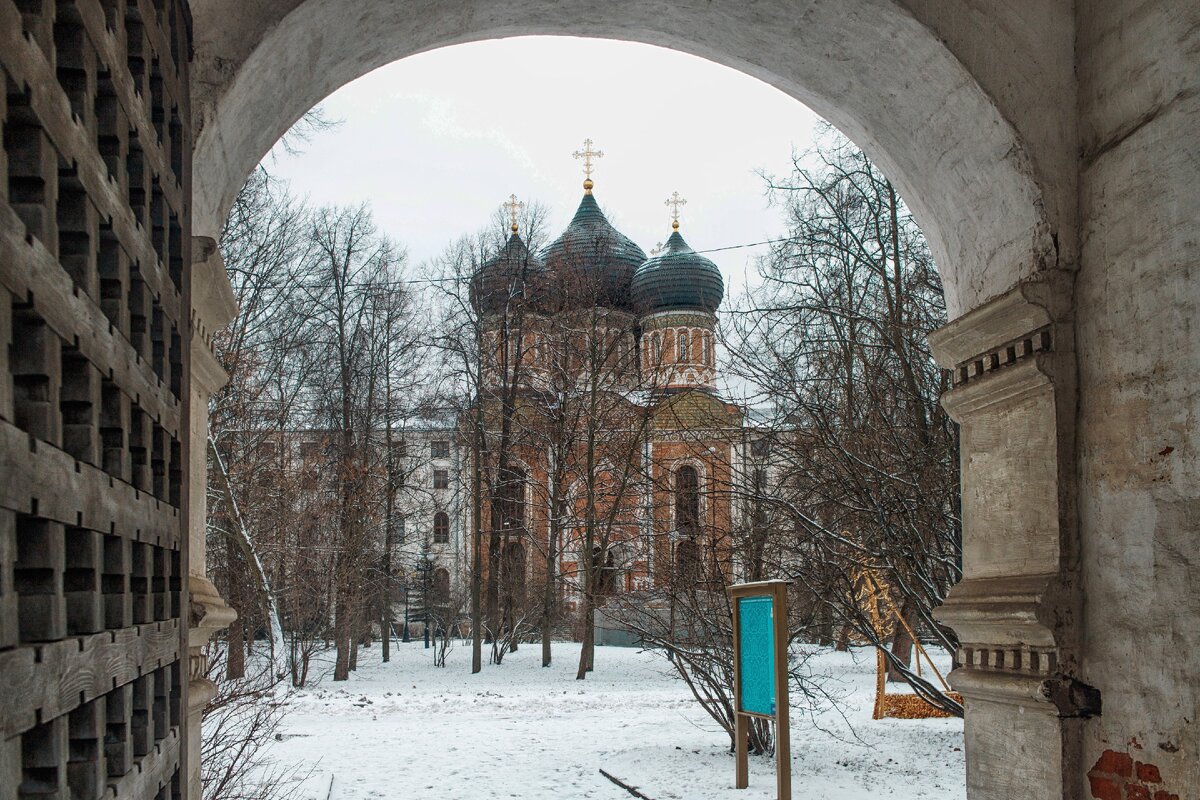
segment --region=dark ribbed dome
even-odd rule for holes
[[[472,278],[470,290],[471,303],[483,313],[502,313],[510,301],[528,298],[537,301],[543,293],[546,271],[544,262],[536,255],[531,253],[519,235],[514,232],[496,255],[484,263]]]
[[[579,301],[629,310],[632,306],[630,290],[633,273],[646,258],[645,254],[635,243],[615,229],[604,215],[593,195],[588,193],[584,197],[574,217],[561,236],[541,253],[548,269],[554,273],[561,292],[568,304]]]
[[[723,297],[723,279],[720,271],[713,261],[696,253],[676,229],[668,239],[662,253],[644,262],[633,276],[631,288],[635,306],[640,313],[651,313],[656,311],[694,309],[715,312]]]

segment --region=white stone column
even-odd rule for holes
[[[954,372],[954,386],[942,402],[960,426],[963,539],[963,577],[936,616],[956,630],[962,644],[950,682],[964,697],[968,796],[973,800],[1000,800],[1013,797],[1077,798],[1082,719],[1099,712],[1099,692],[1078,681],[1080,641],[1075,456],[1075,359],[1069,277],[1047,273],[1045,280],[1028,282],[950,323],[929,338],[937,360]]]
[[[203,708],[215,694],[215,685],[204,677],[207,664],[202,650],[213,634],[227,627],[236,617],[236,612],[226,604],[206,575],[206,518],[208,407],[211,396],[229,379],[211,350],[213,333],[226,325],[236,316],[237,307],[219,252],[211,238],[195,238],[192,250],[197,260],[193,267],[191,362],[191,417],[189,431],[189,487],[190,497],[188,526],[190,615],[189,624],[189,675],[187,713],[188,778],[185,797],[189,800],[201,800],[200,772],[201,720]]]

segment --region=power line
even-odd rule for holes
[[[721,247],[700,250],[694,251],[699,254],[725,251],[759,246],[794,241],[796,237],[784,237],[782,238],[765,240],[758,242],[739,244]]]
[[[456,284],[469,282],[474,276],[465,276],[461,277],[433,278],[414,278],[391,281],[349,282],[342,285],[347,288],[377,287],[382,289],[388,287],[402,287],[423,284],[429,285]],[[795,236],[778,238],[706,249],[696,250],[697,254],[713,253],[795,241]],[[311,289],[328,289],[328,284],[297,284],[298,288]]]

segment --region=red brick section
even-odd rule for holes
[[[1092,796],[1096,800],[1180,800],[1179,796],[1162,786],[1163,781],[1158,766],[1135,761],[1128,753],[1105,750],[1088,774]]]

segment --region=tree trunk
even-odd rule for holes
[[[386,609],[381,616],[381,624],[382,640],[381,644],[382,652],[382,662],[387,664],[390,660],[391,626],[390,616]]]
[[[550,667],[552,660],[552,627],[554,623],[556,599],[556,571],[557,545],[559,533],[560,505],[557,496],[557,480],[552,491],[556,495],[550,499],[551,515],[547,552],[542,614],[542,667]]]
[[[482,666],[482,555],[481,551],[482,523],[482,444],[484,417],[481,397],[476,394],[475,427],[473,434],[473,520],[471,586],[470,591],[472,638],[472,674],[480,673]],[[476,386],[482,379],[481,367],[477,367]]]
[[[333,681],[343,681],[348,680],[350,667],[351,620],[353,613],[349,587],[342,586],[337,589],[337,599],[335,613],[334,634],[336,653],[334,674]]]
[[[227,641],[227,666],[226,675],[228,679],[239,679],[245,676],[245,649],[243,621],[239,618],[230,624]]]
[[[893,655],[907,668],[911,667],[914,642],[904,625],[897,624],[893,633],[890,649]],[[887,680],[890,682],[906,682],[903,673],[888,659]],[[911,611],[907,602],[902,610],[906,622],[911,625],[909,618]]]
[[[582,618],[584,629],[582,633],[582,644],[576,678],[578,680],[586,679],[586,673],[593,670],[592,651],[594,647],[594,609],[590,591],[585,591]]]

